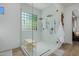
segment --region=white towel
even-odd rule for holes
[[[57,36],[61,43],[62,42],[63,44],[64,40],[64,34],[65,36],[64,32],[61,22],[60,23],[58,27],[57,34]]]

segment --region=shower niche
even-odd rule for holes
[[[62,44],[58,38],[57,35],[58,26],[60,22],[59,19],[60,19],[59,15],[60,17],[60,12],[56,12],[56,9],[55,4],[41,3],[25,3],[27,4],[22,4],[21,9],[21,48],[26,56],[45,56],[49,55],[58,49],[61,45]]]

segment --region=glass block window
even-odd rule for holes
[[[21,15],[21,19],[22,27],[22,31],[31,30],[37,30],[37,16],[30,13],[24,12],[22,12]]]

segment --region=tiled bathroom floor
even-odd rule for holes
[[[74,41],[73,45],[69,44],[63,44],[60,49],[63,49],[64,51],[64,55],[67,56],[79,56],[79,42],[75,41]],[[17,48],[12,50],[13,56],[23,56],[23,54],[20,48]],[[53,54],[49,55],[52,56],[52,55]]]
[[[79,42],[78,41],[74,41],[73,44],[74,45],[67,44],[63,44],[61,48],[62,49],[64,50],[64,55],[67,56],[79,56]]]
[[[15,48],[17,49],[12,49],[12,55],[15,56],[23,56],[23,54],[20,48]]]

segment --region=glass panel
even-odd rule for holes
[[[26,55],[32,56],[33,54],[33,48],[32,50],[33,44],[32,46],[33,41],[32,36],[33,38],[32,33],[33,33],[32,28],[32,7],[30,7],[26,4],[22,4],[21,9],[22,7],[21,12],[21,47],[23,51]],[[23,7],[24,6],[26,7]]]
[[[27,11],[24,11],[25,9],[23,7],[21,12],[21,25],[23,26],[21,28],[22,28],[22,46],[24,50],[26,51],[27,54],[29,55],[33,55],[33,47],[35,49],[35,40],[32,40],[34,39],[33,36],[34,35],[34,31],[36,31],[37,30],[37,16],[33,14],[33,9],[32,6],[28,8],[31,8],[31,11],[29,11],[29,9]],[[27,5],[26,5],[27,6]],[[27,9],[27,8],[26,9]]]
[[[43,10],[40,11],[39,10],[41,9],[37,10],[33,8],[33,13],[38,14],[37,15],[37,17],[35,16],[33,16],[33,22],[32,20],[33,24],[32,23],[33,29],[38,29],[35,31],[33,31],[33,39],[35,42],[35,51],[33,48],[33,55],[37,56],[35,55],[39,56],[46,55],[49,51],[54,50],[57,46],[59,42],[58,43],[57,32],[58,31],[57,28],[58,30],[59,20],[58,22],[59,18],[58,20],[59,16],[58,14],[55,10],[54,12],[55,8],[54,10],[55,7],[54,6],[51,10],[51,6],[48,7]],[[41,7],[42,4],[41,3],[35,4],[34,2],[33,7],[40,5],[39,6]],[[40,12],[34,13],[37,11],[38,11]],[[50,54],[53,53],[53,51],[50,53]],[[37,26],[37,28],[34,27],[35,26]],[[37,18],[37,22],[36,19],[36,17]],[[46,6],[46,3],[45,4]]]

